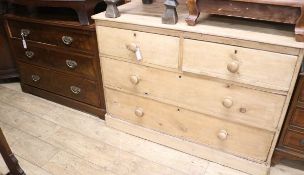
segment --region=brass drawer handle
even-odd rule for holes
[[[228,132],[225,130],[220,130],[217,136],[220,140],[226,140],[228,136]]]
[[[227,108],[231,108],[233,105],[233,101],[231,97],[227,97],[223,99],[225,100],[222,101],[223,106]]]
[[[66,64],[68,67],[68,68],[72,69],[76,68],[78,64],[77,63],[76,61],[72,60],[66,60]]]
[[[300,140],[300,145],[303,146],[304,146],[304,139]]]
[[[239,68],[239,62],[237,61],[231,61],[227,66],[228,71],[232,73],[234,73],[238,72]]]
[[[65,45],[71,45],[73,41],[73,38],[69,36],[62,36],[62,40]]]
[[[33,75],[31,76],[33,81],[36,82],[38,82],[40,80],[40,76],[38,75]]]
[[[130,82],[135,85],[139,83],[140,79],[138,76],[134,75],[130,76]]]
[[[31,58],[33,58],[34,54],[34,52],[32,51],[25,51],[25,53],[26,57]]]
[[[143,117],[144,116],[144,112],[142,108],[137,108],[134,113],[136,113],[134,114],[138,117]]]
[[[70,91],[71,89],[72,93],[76,94],[80,94],[81,90],[82,89],[76,86],[70,86]]]
[[[30,34],[30,30],[28,29],[21,29],[21,33],[20,33],[22,37],[26,37]]]

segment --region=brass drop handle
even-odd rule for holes
[[[76,86],[70,86],[70,88],[71,92],[77,95],[80,94],[81,90],[82,89]]]
[[[62,40],[65,45],[71,45],[73,41],[73,38],[69,36],[62,36]]]
[[[31,77],[34,82],[38,82],[40,80],[40,76],[38,75],[34,75],[36,74],[32,75]]]
[[[138,47],[135,43],[129,43],[131,44],[127,44],[126,47],[127,49],[135,53]]]
[[[229,97],[227,97],[223,99],[222,103],[224,107],[229,108],[233,106],[233,100]]]
[[[140,79],[138,76],[134,75],[130,76],[130,82],[135,85],[139,83]]]
[[[28,29],[21,29],[21,32],[20,33],[22,37],[26,37],[30,34],[30,30]]]
[[[33,58],[34,54],[34,52],[32,51],[25,51],[25,53],[26,57],[31,58]]]
[[[300,145],[303,146],[304,146],[304,139],[300,140]]]
[[[78,66],[76,65],[78,65],[76,61],[68,59],[67,61],[66,59],[66,65],[69,67],[67,68],[74,69]]]
[[[221,140],[226,140],[228,136],[228,132],[225,130],[220,130],[218,133],[217,137]]]
[[[143,117],[144,116],[144,112],[142,108],[137,108],[134,113],[136,113],[134,114],[138,117]]]
[[[238,72],[239,68],[239,62],[234,60],[235,61],[230,61],[232,62],[228,63],[227,68],[228,71],[232,73],[234,73]]]

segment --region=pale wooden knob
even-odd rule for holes
[[[232,107],[233,103],[232,99],[230,98],[224,98],[224,100],[222,102],[223,106],[227,108],[228,108]]]
[[[143,109],[141,108],[137,108],[135,111],[135,115],[138,117],[143,117],[144,115]]]
[[[140,80],[138,76],[134,75],[133,75],[129,77],[131,78],[130,79],[131,83],[135,85],[139,83]]]
[[[131,44],[127,44],[126,47],[127,49],[133,52],[136,52],[137,49],[137,45],[134,43],[129,43]]]
[[[223,130],[220,130],[217,136],[220,140],[226,140],[228,136],[228,135],[227,131]]]
[[[228,71],[232,73],[236,73],[239,69],[239,62],[237,61],[231,61],[227,66]]]

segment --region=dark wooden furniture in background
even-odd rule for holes
[[[296,40],[303,42],[304,40],[304,0],[188,0],[188,5],[189,15],[186,19],[187,25],[195,25],[196,22],[201,12],[212,14],[230,16],[241,17],[260,20],[271,21],[275,22],[291,24],[295,24],[295,28]]]
[[[3,20],[3,16],[6,11],[6,6],[1,0],[0,3],[0,79],[14,78],[19,76],[18,75],[15,64],[14,59],[13,61],[11,53],[10,51],[8,42],[7,37],[5,31]]]
[[[21,81],[21,86],[23,91],[29,93],[54,101],[73,108],[97,115],[104,119],[105,108],[99,57],[98,52],[95,28],[95,24],[89,25],[80,25],[76,18],[71,19],[55,11],[51,14],[45,9],[36,17],[24,14],[23,15],[9,14],[5,14],[5,23],[9,39],[11,49],[14,50],[14,55],[19,69]],[[47,11],[47,14],[42,13]]]
[[[3,133],[0,127],[0,152],[3,158],[3,159],[7,166],[9,170],[9,173],[6,175],[25,175],[24,171],[23,171],[18,162],[18,161],[15,156],[12,152]]]
[[[299,76],[295,91],[294,92],[291,103],[289,107],[286,120],[281,133],[280,138],[275,150],[272,160],[272,164],[274,165],[278,164],[281,160],[287,159],[292,160],[299,160],[304,161],[304,73],[301,73]]]
[[[32,12],[35,11],[36,6],[37,7],[64,7],[74,9],[78,15],[79,21],[82,25],[88,25],[92,23],[93,22],[90,17],[94,14],[94,9],[98,3],[102,2],[104,0],[46,0],[18,0],[6,0],[11,4],[18,4],[27,6]]]

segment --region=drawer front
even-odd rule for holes
[[[184,41],[183,61],[183,65],[182,67],[183,71],[216,77],[257,86],[279,90],[288,91],[294,71],[296,65],[297,57],[295,56],[288,55],[270,52],[258,50],[239,47],[194,40],[186,39]]]
[[[283,144],[287,146],[298,150],[304,152],[304,133],[302,132],[295,131],[291,130],[288,130],[285,135]]]
[[[185,108],[211,115],[213,115],[230,120],[236,121],[267,129],[276,127],[285,101],[285,96],[268,93],[241,87],[239,86],[214,81],[207,79],[202,79],[179,74],[167,71],[164,71],[147,67],[107,58],[102,58],[104,85],[107,86],[135,93],[166,102],[179,105]]]
[[[80,78],[74,76],[70,76],[47,69],[29,65],[19,62],[19,68],[21,76],[21,81],[26,84],[46,90],[57,94],[77,100],[85,103],[99,107],[100,105],[100,99],[98,91],[98,87],[97,83],[86,79]]]
[[[18,66],[20,74],[21,81],[26,84],[39,88],[44,89],[49,91],[53,89],[52,88],[50,84],[51,80],[51,70],[46,68],[40,68],[32,66],[30,66],[26,64],[18,63]]]
[[[291,125],[292,125],[303,128],[304,130],[304,109],[302,108],[298,108],[298,107],[294,109],[294,112],[291,119]]]
[[[240,125],[218,119],[210,116],[204,115],[155,101],[140,97],[123,93],[106,88],[105,92],[107,100],[107,110],[112,116],[134,124],[170,135],[193,142],[221,150],[229,153],[247,158],[264,161],[266,160],[274,134],[271,132],[255,128]]]
[[[27,36],[24,38],[27,40],[44,43],[58,46],[66,48],[71,48],[76,49],[80,51],[93,51],[95,55],[96,45],[96,40],[95,33],[93,32],[81,30],[73,29],[58,27],[47,25],[32,23],[23,22],[10,20],[8,22],[11,34],[11,37],[17,38],[21,38],[21,32],[27,33]]]
[[[67,52],[64,52],[53,49],[47,48],[44,45],[32,43],[28,43],[28,50],[23,48],[21,40],[12,40],[12,43],[15,55],[18,60],[32,64],[51,68],[72,73],[76,73],[84,76],[90,79],[96,79],[97,65],[98,63],[93,60],[93,58],[80,55],[81,54],[71,54]]]
[[[178,68],[179,37],[174,37],[142,32],[120,29],[105,27],[97,27],[97,33],[99,45],[99,52],[104,55],[113,56],[125,59],[139,63],[144,63],[167,67],[170,68]],[[138,61],[136,56],[136,52],[134,48],[138,47],[142,57],[142,60]]]

